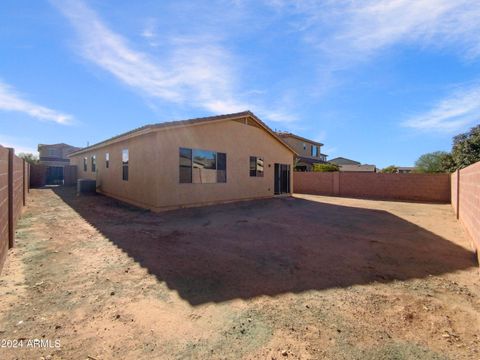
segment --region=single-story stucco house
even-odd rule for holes
[[[95,179],[98,192],[137,206],[157,211],[176,208],[251,199],[263,198],[284,194],[292,194],[292,171],[295,151],[278,137],[274,132],[250,111],[240,113],[147,125],[74,152],[69,155],[72,164],[77,166],[79,179]]]

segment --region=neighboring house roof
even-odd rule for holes
[[[361,165],[361,163],[360,162],[349,159],[342,157],[338,157],[327,161],[338,165]]]
[[[201,124],[246,118],[250,118],[263,129],[294,154],[298,154],[287,144],[272,130],[254,114],[250,111],[245,111],[236,113],[206,117],[175,121],[153,124],[146,125],[119,135],[113,137],[103,141],[70,153],[68,156],[76,155],[102,146],[129,138],[149,133],[159,129],[192,126]]]
[[[326,162],[321,160],[322,159],[317,159],[310,157],[299,156],[295,157],[297,158],[299,162],[313,165],[314,164],[319,163],[317,164],[324,163]]]
[[[289,132],[285,132],[277,131],[276,133],[279,137],[284,138],[292,137],[302,141],[314,144],[319,146],[323,146],[324,144],[305,138],[295,134]]]
[[[398,167],[396,168],[400,171],[413,171],[417,168],[415,167]]]
[[[39,144],[36,151],[40,152],[45,148],[58,149],[62,149],[62,152],[63,156],[66,156],[73,152],[82,149],[68,144],[62,143],[58,143],[60,144]],[[45,159],[46,158],[42,159],[45,160]]]
[[[80,148],[64,143],[59,143],[57,144],[38,144],[38,145],[37,149],[39,150],[44,147],[57,147],[55,148],[62,147],[67,147],[79,149]]]
[[[340,165],[340,171],[343,172],[376,172],[376,166],[374,165],[367,165],[369,164],[359,165],[346,164],[344,165]]]

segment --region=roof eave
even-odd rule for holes
[[[114,137],[93,145],[81,149],[73,152],[67,155],[68,158],[96,149],[121,141],[131,138],[167,129],[172,129],[182,127],[202,125],[206,123],[213,123],[238,119],[249,117],[252,119],[268,133],[272,136],[295,155],[299,154],[285,142],[272,130],[265,124],[254,114],[250,111],[246,111],[244,112],[222,116],[223,115],[218,116],[218,119],[205,118],[203,122],[201,118],[174,122],[171,125],[161,126],[161,124],[146,125],[137,129]]]

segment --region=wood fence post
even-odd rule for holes
[[[9,248],[12,248],[14,245],[14,225],[13,192],[13,169],[14,151],[12,148],[8,148],[8,195],[7,193],[8,199],[8,232]]]

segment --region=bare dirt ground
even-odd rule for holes
[[[480,289],[479,273],[465,233],[457,222],[449,205],[420,204],[306,196],[247,202],[154,214],[121,204],[103,196],[76,197],[72,188],[33,189],[17,231],[16,246],[10,253],[0,278],[0,339],[60,340],[60,348],[0,348],[0,359],[244,359],[480,359]]]

